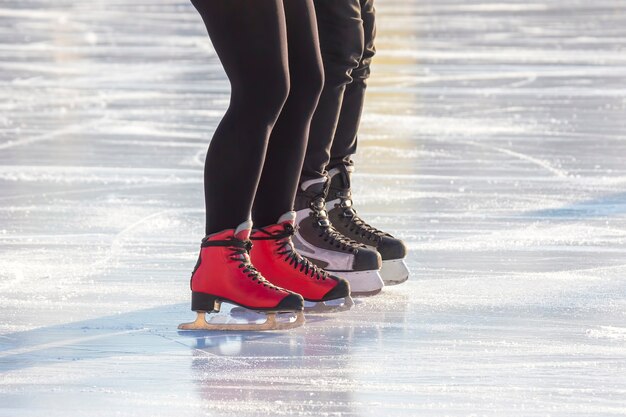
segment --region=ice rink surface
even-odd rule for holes
[[[372,298],[361,299],[350,313],[308,316],[306,326],[291,332],[181,334],[176,324],[190,320],[188,281],[203,233],[202,165],[208,141],[228,101],[228,85],[199,17],[185,0],[92,0],[5,0],[0,2],[0,417],[113,416],[608,416],[626,413],[626,1],[378,0],[380,38],[360,140],[355,197],[362,216],[407,241],[411,281]]]

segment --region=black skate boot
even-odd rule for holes
[[[292,240],[298,252],[323,269],[348,281],[353,295],[374,295],[381,291],[384,285],[379,272],[381,267],[381,258],[377,251],[360,244],[347,238],[336,231],[329,221],[325,206],[325,196],[328,185],[328,179],[320,179],[324,182],[310,181],[304,182],[298,190],[295,203],[297,230]]]
[[[329,175],[331,179],[326,205],[329,218],[335,229],[345,236],[357,242],[376,249],[380,253],[382,260],[381,276],[386,285],[395,285],[404,282],[408,279],[409,272],[404,260],[407,252],[406,247],[402,241],[364,222],[358,215],[353,206],[351,191],[351,174],[352,168],[341,165],[329,171]]]

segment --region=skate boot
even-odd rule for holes
[[[193,323],[180,324],[179,330],[281,330],[301,326],[304,322],[302,296],[270,284],[250,262],[249,252],[251,243],[249,241],[251,222],[244,222],[236,230],[228,229],[208,236],[203,239],[199,257],[191,278],[192,301],[191,309],[199,314]],[[222,302],[238,305],[247,309],[267,313],[267,320],[261,324],[215,323],[206,321],[206,313],[219,312]],[[281,322],[277,320],[276,313],[296,313],[295,321]]]
[[[331,225],[325,207],[325,198],[328,184],[328,180],[321,182],[314,180],[302,183],[296,197],[296,214],[297,230],[292,239],[296,250],[313,263],[331,273],[346,279],[350,284],[352,295],[374,295],[381,291],[384,285],[379,273],[381,265],[381,258],[377,251],[351,240],[342,235]]]
[[[350,286],[346,280],[330,274],[303,257],[294,249],[291,238],[295,232],[295,223],[296,213],[292,211],[286,213],[278,219],[278,223],[263,228],[253,229],[251,237],[253,244],[250,255],[253,264],[269,281],[276,285],[302,295],[305,301],[305,311],[322,312],[348,310],[353,304],[350,294]]]
[[[381,254],[382,260],[381,276],[386,285],[395,285],[405,282],[408,278],[409,272],[404,259],[407,253],[406,247],[402,241],[364,222],[357,214],[352,202],[350,177],[352,168],[342,165],[329,171],[331,182],[326,205],[331,223],[341,233],[351,239],[375,249]]]

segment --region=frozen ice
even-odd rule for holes
[[[185,334],[176,330],[178,324],[195,318],[189,307],[188,281],[203,233],[202,165],[209,139],[228,102],[228,84],[198,16],[186,0],[87,1],[5,0],[0,3],[0,416],[186,416],[603,416],[626,415],[626,5],[623,1],[377,0],[379,23],[378,48],[363,122],[355,183],[355,201],[366,220],[405,239],[409,247],[410,281],[371,298],[359,298],[351,312],[308,316],[306,326],[290,332]]]

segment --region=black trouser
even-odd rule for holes
[[[250,218],[259,226],[275,223],[282,214],[293,209],[293,203],[304,156],[310,121],[323,85],[323,72],[312,0],[191,0],[203,19],[215,49],[223,65],[231,84],[230,105],[214,134],[207,154],[204,172],[207,234],[234,227]]]
[[[351,156],[356,152],[357,136],[364,100],[367,79],[370,73],[370,63],[375,53],[374,40],[376,30],[374,0],[314,0],[316,11],[325,78],[325,84],[311,124],[310,135],[301,177],[303,181],[321,177],[329,170],[340,164],[352,165]]]

